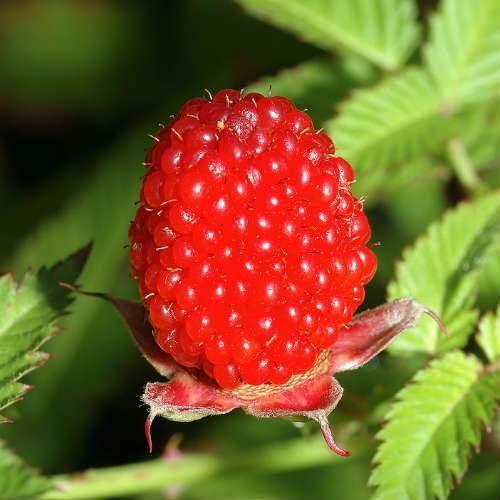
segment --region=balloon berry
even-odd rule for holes
[[[145,428],[151,450],[151,424],[156,416],[184,422],[227,413],[237,408],[257,417],[286,417],[317,420],[329,448],[342,456],[348,455],[334,440],[328,417],[342,397],[343,389],[335,378],[336,373],[359,368],[372,359],[405,330],[414,327],[423,312],[430,314],[444,330],[441,320],[431,311],[408,296],[352,317],[364,299],[364,288],[376,271],[377,261],[368,244],[371,233],[361,202],[350,193],[354,172],[347,161],[335,155],[333,143],[325,133],[316,130],[307,114],[296,109],[288,99],[223,90],[209,100],[198,98],[185,103],[177,117],[155,134],[156,143],[146,155],[146,172],[141,189],[141,204],[129,230],[131,271],[140,284],[141,303],[132,302],[101,293],[82,292],[111,302],[127,324],[141,353],[166,381],[148,383],[141,400],[150,408]]]
[[[284,97],[265,97],[256,93],[243,94],[234,90],[222,90],[210,100],[199,98],[188,101],[172,121],[155,135],[156,142],[147,154],[145,162],[147,171],[142,184],[140,205],[129,231],[131,271],[139,282],[142,301],[148,312],[156,344],[182,367],[198,370],[224,389],[252,386],[285,385],[320,365],[364,300],[364,287],[376,272],[377,260],[368,244],[372,232],[362,206],[349,189],[355,177],[351,165],[336,154],[332,141],[324,132],[315,129],[309,116]]]

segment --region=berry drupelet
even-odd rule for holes
[[[240,385],[285,384],[292,376],[310,371],[320,355],[334,344],[339,331],[348,323],[364,299],[364,286],[372,279],[377,267],[376,257],[367,245],[371,231],[361,203],[351,194],[350,186],[354,179],[353,169],[347,161],[337,156],[332,141],[324,132],[315,130],[309,116],[284,97],[265,97],[256,93],[243,94],[234,90],[222,90],[210,100],[199,98],[188,101],[175,119],[156,134],[156,142],[146,156],[147,171],[141,189],[141,204],[129,231],[132,275],[139,280],[141,296],[148,311],[157,344],[182,366],[202,370],[222,388],[233,389]]]

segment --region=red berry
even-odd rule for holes
[[[217,142],[217,138],[214,130],[210,127],[205,125],[200,124],[197,126],[190,130],[184,135],[183,139],[183,143],[186,150],[205,149],[210,149],[215,148]]]
[[[373,277],[376,271],[377,267],[377,259],[373,252],[369,248],[365,247],[361,247],[357,249],[357,253],[362,263],[363,267],[363,274],[361,282],[363,285],[369,282]]]
[[[305,341],[299,341],[298,343],[296,352],[294,358],[294,363],[296,371],[300,373],[306,371],[310,369],[314,363],[317,357],[317,351],[309,342]]]
[[[166,148],[163,152],[160,162],[161,168],[165,174],[177,173],[180,169],[184,150],[184,147],[180,144],[176,144]]]
[[[220,232],[216,226],[207,220],[201,220],[194,228],[192,237],[195,246],[200,253],[206,253],[213,254],[219,246],[221,242]]]
[[[288,163],[286,159],[278,153],[268,152],[262,152],[257,158],[256,163],[256,167],[261,173],[262,179],[262,183],[269,185],[273,185],[278,183],[288,175]]]
[[[177,270],[169,271],[165,270],[158,274],[156,283],[157,289],[160,296],[165,300],[173,300],[176,286],[182,281],[182,272]]]
[[[216,336],[211,339],[205,343],[205,353],[206,357],[209,361],[215,365],[225,364],[229,361],[230,357],[229,349],[223,336]]]
[[[226,161],[230,163],[235,164],[239,163],[243,161],[247,155],[247,148],[245,144],[237,137],[232,135],[225,135],[220,139],[218,146],[218,150],[220,154]]]
[[[211,187],[208,176],[198,166],[189,170],[183,175],[178,188],[181,201],[184,205],[194,212],[199,213],[204,204],[205,200],[209,194]]]
[[[299,136],[304,132],[313,130],[313,126],[311,118],[304,112],[296,110],[292,110],[285,117],[284,124],[284,128],[291,131]]]
[[[181,282],[176,288],[175,295],[175,299],[178,306],[187,311],[191,311],[195,309],[199,302],[199,291],[194,283],[190,282],[186,279]]]
[[[192,231],[196,221],[196,216],[190,209],[185,207],[179,203],[174,203],[169,211],[170,222],[174,230],[182,234],[187,234]]]
[[[365,214],[360,210],[355,210],[352,215],[349,227],[351,243],[363,244],[367,243],[371,236],[371,229]]]
[[[245,141],[249,137],[252,132],[254,127],[252,123],[245,117],[235,113],[231,113],[225,122],[224,127],[224,131],[226,134],[230,134],[242,141]]]
[[[261,312],[255,312],[255,315],[250,317],[244,325],[248,331],[250,333],[261,342],[265,343],[275,335],[277,331],[277,318],[269,313]]]
[[[171,312],[171,304],[164,301],[160,296],[155,296],[149,303],[149,308],[150,320],[154,327],[161,329],[167,329],[173,325],[175,321]]]
[[[187,268],[196,261],[198,254],[193,242],[193,238],[190,236],[179,236],[175,241],[172,247],[172,257],[175,264],[176,265],[183,268]]]
[[[185,325],[186,332],[193,341],[198,342],[203,342],[209,339],[210,334],[214,332],[211,319],[207,312],[200,310],[193,312],[186,318]]]
[[[267,149],[271,142],[271,132],[267,129],[257,128],[250,136],[246,142],[247,147],[249,152],[254,155],[258,155],[267,150]]]
[[[158,247],[168,247],[176,240],[177,234],[170,225],[169,219],[160,219],[160,221],[154,226],[153,235],[154,244]]]
[[[297,350],[298,338],[296,334],[290,333],[285,336],[278,336],[271,341],[268,346],[267,351],[272,361],[279,364],[282,364],[289,367],[294,371],[294,362]]]
[[[269,377],[269,381],[274,384],[283,384],[289,381],[292,374],[291,368],[282,364],[274,364],[270,370]]]
[[[253,360],[245,364],[240,367],[240,375],[244,382],[253,385],[260,385],[270,381],[272,367],[269,358],[265,353],[261,353]]]
[[[162,267],[157,263],[155,262],[149,266],[146,270],[144,274],[144,282],[148,289],[154,291],[157,289],[156,282],[158,275],[162,271]]]
[[[213,370],[213,374],[215,379],[220,386],[225,389],[232,389],[236,387],[240,384],[236,365],[232,363],[226,364],[219,364],[214,366]]]
[[[158,171],[151,171],[145,178],[143,186],[142,195],[143,201],[145,205],[151,208],[156,208],[160,207],[163,201],[161,189],[162,190],[164,179],[162,172]]]
[[[255,338],[242,332],[238,332],[232,334],[230,341],[230,350],[232,359],[239,365],[249,363],[261,350],[261,346]]]
[[[278,125],[282,122],[287,111],[286,106],[279,98],[268,97],[259,100],[257,103],[258,125],[265,128],[270,128]]]
[[[317,206],[322,207],[326,207],[330,205],[336,198],[338,193],[338,182],[337,178],[333,175],[325,172],[317,176],[315,180],[315,196],[312,202]]]
[[[141,204],[129,229],[131,274],[139,281],[140,292],[159,346],[180,364],[203,372],[222,388],[232,389],[243,383],[254,385],[287,383],[292,376],[309,371],[320,353],[334,344],[340,331],[364,300],[365,286],[373,277],[378,261],[367,245],[372,232],[361,203],[349,191],[355,175],[349,162],[335,155],[334,143],[324,132],[316,131],[309,116],[283,97],[265,97],[254,92],[243,97],[239,91],[227,89],[216,93],[212,101],[199,98],[188,101],[169,125],[156,132],[157,142],[146,155],[147,170],[141,190]]]

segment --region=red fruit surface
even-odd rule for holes
[[[347,161],[335,155],[333,143],[325,133],[315,130],[309,116],[284,97],[265,97],[254,93],[244,96],[233,90],[222,90],[211,101],[199,98],[189,101],[169,125],[158,132],[157,141],[146,156],[147,171],[141,190],[141,204],[129,230],[131,272],[140,284],[141,297],[148,311],[157,344],[183,366],[200,369],[222,388],[232,389],[243,383],[254,385],[286,383],[291,377],[311,369],[321,352],[331,348],[364,299],[364,286],[372,279],[377,267],[376,257],[367,246],[371,231],[361,203],[350,192],[355,173]]]

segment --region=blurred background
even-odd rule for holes
[[[95,248],[80,283],[84,288],[111,292],[124,297],[137,298],[136,285],[128,276],[127,228],[137,200],[144,153],[152,141],[146,136],[178,110],[184,100],[226,87],[265,90],[272,84],[274,94],[283,94],[309,110],[317,126],[332,116],[337,102],[351,94],[353,88],[375,81],[380,71],[356,58],[335,57],[248,15],[231,0],[150,0],[144,3],[131,0],[2,0],[0,4],[0,200],[1,226],[0,271],[14,270],[19,277],[26,269],[52,263],[93,239]],[[23,458],[49,474],[144,460],[148,457],[143,431],[146,410],[138,401],[144,384],[159,378],[138,353],[118,317],[106,304],[79,296],[64,324],[66,331],[49,344],[54,357],[46,367],[29,376],[36,389],[9,411],[16,424],[1,429],[1,434]],[[366,418],[368,408],[392,394],[415,370],[410,361],[388,358],[374,361],[354,375],[340,377],[348,395],[332,419],[340,443],[350,442],[355,457],[347,461],[327,460],[320,466],[283,473],[246,473],[190,487],[184,498],[331,498],[351,500],[368,498],[367,481],[377,422]],[[386,198],[368,197],[367,204],[375,241],[383,241],[378,275],[368,290],[366,306],[382,303],[395,260],[406,245],[464,194],[460,186],[437,168],[438,175],[413,183],[411,190]],[[157,455],[173,433],[183,434],[183,448],[224,453],[237,448],[248,450],[282,440],[315,439],[309,426],[299,429],[284,421],[262,421],[236,414],[186,425],[157,420],[152,428]],[[316,78],[312,72],[306,86],[296,87],[293,72],[272,76],[301,62],[318,58],[331,60],[330,70]],[[498,287],[486,287],[482,301],[494,304]],[[420,1],[420,16],[435,7],[434,1]],[[470,495],[467,482],[455,495]],[[356,449],[356,436],[369,437]],[[412,210],[412,200],[419,200],[419,212]],[[487,455],[476,460],[490,460]]]

